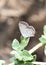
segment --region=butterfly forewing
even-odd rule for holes
[[[21,33],[23,37],[34,37],[35,33],[35,30],[33,26],[29,26],[28,23],[27,23],[23,21],[22,21],[20,22],[19,23],[19,28]]]

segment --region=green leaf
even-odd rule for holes
[[[32,55],[27,52],[29,51],[23,50],[22,54],[23,60],[24,61],[29,61],[33,60],[33,56]]]
[[[22,61],[22,53],[23,52],[20,51],[16,52],[15,57],[17,59],[20,61]]]
[[[24,62],[22,61],[16,60],[15,63],[15,65],[24,65]]]
[[[46,44],[46,39],[44,37],[40,37],[39,39],[41,43]]]
[[[19,51],[15,54],[15,58],[19,60],[20,61],[32,61],[34,59],[34,55],[33,57],[32,55],[27,52],[29,51],[24,50],[23,51]]]
[[[22,50],[28,45],[29,39],[30,38],[27,38],[21,37],[20,48],[20,50]]]
[[[46,34],[46,26],[45,24],[43,32],[45,36]]]
[[[36,61],[37,56],[35,55],[33,55],[33,61]]]
[[[43,31],[44,35],[43,35],[39,38],[40,42],[46,44],[46,24],[43,29]]]
[[[31,62],[25,62],[24,65],[35,65]]]
[[[35,65],[33,63],[28,61],[29,62],[25,62],[17,60],[15,61],[15,65]]]
[[[17,39],[14,39],[12,43],[12,48],[15,50],[19,50],[20,47],[19,42]]]

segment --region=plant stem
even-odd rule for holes
[[[33,64],[42,65],[46,65],[46,62],[32,62]]]
[[[43,46],[43,44],[41,43],[39,43],[30,50],[28,52],[31,54],[37,50],[39,48]]]
[[[46,62],[32,62],[33,64],[40,65],[46,65]],[[7,64],[10,65],[14,65],[14,63],[9,63],[11,64]]]

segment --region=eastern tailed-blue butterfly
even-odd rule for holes
[[[27,38],[28,37],[34,37],[35,33],[35,30],[33,26],[29,26],[28,23],[27,23],[23,21],[22,21],[20,22],[19,23],[19,28],[21,33],[23,37]]]

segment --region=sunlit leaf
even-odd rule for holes
[[[27,52],[29,51],[23,50],[22,54],[23,58],[23,61],[29,61],[33,60],[33,56],[32,55]]]
[[[15,57],[17,59],[20,61],[22,61],[22,53],[23,52],[20,51],[16,52]]]
[[[12,43],[12,48],[15,50],[19,50],[20,47],[19,42],[17,39],[14,39]]]
[[[39,39],[41,43],[46,44],[46,39],[44,37],[40,37]]]

